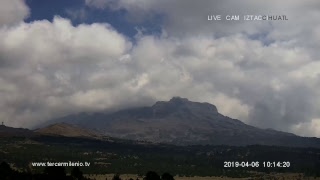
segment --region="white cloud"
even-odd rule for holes
[[[182,37],[189,36],[205,35],[219,37],[227,36],[237,33],[243,33],[248,35],[252,38],[257,38],[267,44],[275,42],[293,48],[296,46],[308,46],[309,55],[320,57],[318,51],[320,45],[318,40],[319,36],[319,26],[320,10],[319,12],[320,3],[316,0],[309,0],[301,1],[297,0],[287,1],[283,1],[271,0],[264,2],[253,0],[244,0],[240,1],[228,0],[221,1],[201,0],[200,1],[188,0],[180,1],[182,0],[164,0],[160,1],[152,0],[135,0],[131,1],[123,0],[90,0],[86,2],[88,6],[102,8],[110,8],[114,10],[125,9],[128,13],[128,19],[135,21],[157,22],[157,18],[162,17],[164,24],[160,25],[166,33],[170,36]],[[286,15],[289,21],[228,21],[224,20],[218,21],[207,21],[207,15],[239,15],[243,20],[242,15]]]
[[[292,131],[297,134],[299,134],[303,136],[310,137],[320,137],[320,119],[312,119],[310,122],[306,123],[300,123],[292,127]]]
[[[86,0],[89,6],[103,8],[112,3],[113,11],[123,7],[131,13],[139,11],[138,15],[165,13],[167,19],[163,25],[163,36],[139,34],[133,43],[107,24],[98,24],[72,26],[69,20],[57,17],[51,22],[45,20],[28,23],[21,22],[15,26],[0,29],[0,117],[9,125],[30,127],[43,121],[66,114],[88,111],[96,111],[152,104],[157,100],[167,100],[174,96],[182,96],[194,101],[209,102],[217,105],[219,111],[224,114],[264,128],[272,128],[304,134],[303,129],[308,129],[308,135],[319,136],[317,124],[320,115],[317,108],[320,103],[319,93],[320,83],[319,73],[317,69],[319,56],[313,45],[317,46],[319,35],[317,28],[313,29],[311,33],[306,33],[308,28],[320,26],[310,22],[318,17],[315,7],[314,1],[293,1],[289,4],[281,2],[272,12],[298,15],[303,11],[308,12],[309,20],[295,30],[291,29],[294,23],[298,23],[304,19],[300,19],[286,23],[238,23],[222,22],[210,25],[206,20],[199,20],[203,14],[216,12],[221,13],[226,10],[230,13],[262,13],[274,8],[273,1],[265,3],[254,3],[248,0],[240,2],[234,1],[209,2],[187,1],[183,6],[177,1],[136,1],[118,1]],[[265,34],[263,38],[253,36]],[[248,3],[253,6],[248,9]],[[212,32],[218,35],[213,37]],[[218,4],[220,9],[216,9]]]
[[[236,118],[240,119],[245,122],[248,116],[249,110],[250,112],[250,107],[247,105],[242,103],[239,99],[230,97],[220,93],[216,95],[212,101],[212,103],[219,107],[218,111],[223,114],[225,115],[229,115],[232,118]]]
[[[92,109],[99,106],[93,106],[90,102],[100,99],[101,92],[97,90],[91,90],[90,83],[87,78],[94,72],[104,68],[110,68],[118,63],[118,59],[124,55],[131,47],[131,43],[127,41],[125,37],[118,33],[107,24],[102,24],[82,25],[75,27],[71,25],[70,21],[59,17],[55,17],[52,23],[45,20],[31,23],[22,23],[9,29],[4,27],[0,31],[0,50],[1,54],[0,63],[0,67],[1,87],[7,87],[2,89],[0,105],[5,107],[1,113],[3,118],[8,120],[11,119],[9,123],[18,126],[25,123],[23,121],[30,126],[40,120],[44,120],[57,114],[63,113],[76,112],[83,107],[83,102],[88,101],[88,105],[92,105]],[[84,95],[82,99],[77,99],[81,93]],[[108,65],[102,66],[102,62]],[[93,86],[93,88],[98,88],[98,86]],[[108,104],[104,104],[106,108]]]
[[[243,35],[239,34],[232,35],[217,39],[212,37],[203,36],[180,38],[169,37],[141,36],[134,46],[123,36],[106,24],[81,25],[76,27],[72,26],[68,20],[56,17],[52,23],[47,21],[39,21],[28,24],[22,23],[14,28],[1,30],[1,50],[3,58],[1,60],[1,82],[8,88],[1,92],[6,98],[1,104],[6,110],[1,112],[3,116],[14,120],[7,122],[16,125],[22,124],[31,126],[40,120],[44,120],[70,113],[86,111],[98,111],[106,109],[116,109],[130,106],[149,105],[156,100],[167,100],[174,96],[183,96],[195,101],[209,102],[217,105],[219,110],[226,115],[263,127],[270,127],[283,130],[302,122],[310,122],[315,106],[310,101],[319,102],[318,98],[313,97],[315,89],[320,85],[314,83],[309,84],[294,76],[288,76],[289,72],[303,73],[306,66],[311,66],[314,61],[303,48],[292,49],[280,44],[265,46],[260,41],[250,39]],[[272,115],[268,121],[264,117],[269,111]],[[303,113],[296,113],[298,108],[302,108]],[[277,104],[283,104],[280,108]]]
[[[112,3],[112,0],[85,0],[85,3],[89,6],[91,6],[97,8],[104,9],[108,4],[111,5],[108,3]]]
[[[29,8],[25,5],[24,0],[2,0],[0,4],[0,27],[4,25],[11,26],[9,25],[13,25],[22,21],[29,15]]]
[[[84,21],[88,19],[89,13],[85,8],[81,8],[75,9],[77,8],[72,8],[70,9],[66,9],[65,11],[68,16],[73,20],[75,20]]]

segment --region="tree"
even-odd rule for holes
[[[149,171],[148,173],[147,171],[146,178],[145,176],[144,180],[160,180],[160,176],[155,172],[153,171]]]
[[[83,175],[82,171],[80,171],[79,167],[74,167],[71,172],[71,176],[77,179],[78,180],[79,180],[83,179]]]
[[[53,179],[65,179],[66,177],[66,172],[64,167],[52,166],[48,167],[47,166],[44,170],[44,173],[48,178]]]
[[[167,173],[163,173],[161,177],[161,180],[174,180],[174,178],[171,174]]]
[[[0,179],[4,179],[8,177],[12,174],[13,171],[8,163],[4,162],[3,161],[0,165]]]
[[[114,175],[112,179],[113,180],[121,180],[120,175],[118,173]]]

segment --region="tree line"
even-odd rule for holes
[[[12,169],[8,163],[4,162],[3,161],[0,165],[0,179],[3,180],[96,180],[84,176],[82,171],[81,171],[79,167],[74,167],[71,171],[70,175],[67,175],[67,173],[64,167],[59,167],[55,166],[47,167],[44,169],[42,173],[34,173],[23,171],[23,172]],[[144,180],[174,180],[174,177],[169,173],[164,173],[160,176],[154,171],[148,171],[143,179]],[[112,179],[113,180],[122,180],[120,176],[120,174],[115,174]],[[133,180],[132,178],[128,180]],[[135,180],[139,180],[138,178]]]

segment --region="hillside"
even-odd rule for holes
[[[13,137],[11,136],[18,137],[30,137],[35,135],[36,134],[32,131],[28,129],[21,128],[17,128],[9,127],[4,125],[0,125],[0,137]]]
[[[77,127],[74,125],[69,124],[65,123],[57,123],[59,124],[54,124],[46,127],[35,130],[34,132],[44,135],[52,135],[70,137],[84,137],[95,138],[100,136],[88,130],[78,127]]]

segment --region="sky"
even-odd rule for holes
[[[176,95],[193,101],[208,102],[216,105],[220,113],[261,128],[270,128],[293,133],[303,136],[320,137],[320,2],[316,0],[285,0],[281,1],[271,0],[265,2],[253,0],[157,0],[25,0],[0,0],[0,118],[7,126],[31,128],[44,122],[61,116],[83,112],[112,111],[131,107],[151,105],[159,100],[166,101]],[[288,20],[244,21],[244,15],[285,15]],[[229,21],[225,19],[227,15],[239,15],[239,21]],[[210,15],[221,16],[221,20],[207,20]]]

